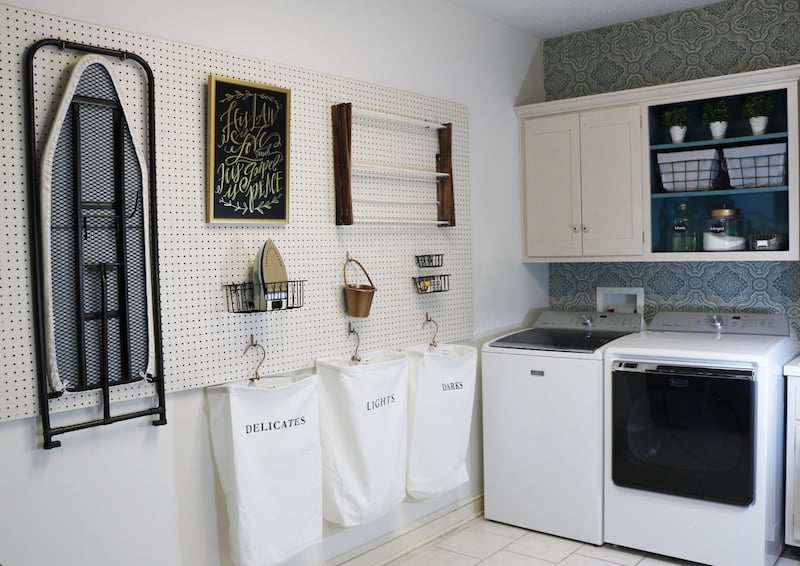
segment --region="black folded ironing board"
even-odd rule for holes
[[[61,445],[51,437],[71,431],[149,415],[157,417],[152,424],[166,424],[158,296],[155,182],[154,90],[152,72],[146,62],[134,54],[50,39],[37,42],[27,51],[27,142],[34,296],[37,324],[39,392],[45,449]],[[46,46],[85,54],[74,65],[41,155],[37,157],[34,96],[34,59],[36,52]],[[109,57],[131,59],[143,68],[147,78],[148,153],[141,152],[132,131]],[[50,400],[65,393],[100,390],[103,417],[54,428],[50,426]],[[158,406],[150,409],[111,415],[110,388],[144,379],[154,382]]]

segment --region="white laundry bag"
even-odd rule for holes
[[[230,526],[231,559],[239,566],[263,566],[281,563],[322,540],[322,491],[318,377],[312,376],[270,387],[276,381],[265,378],[253,384],[241,382],[206,388],[206,392],[214,457],[225,496]]]
[[[367,523],[384,515],[405,498],[407,430],[408,363],[404,353],[384,351],[362,355],[361,362],[353,363],[347,357],[316,360],[320,382],[320,414],[323,469],[323,516],[327,520],[346,527]]]
[[[475,392],[477,361],[477,351],[474,347],[463,345],[439,344],[433,348],[426,344],[405,349],[409,357],[409,445],[407,479],[407,491],[412,498],[420,499],[437,496],[456,488],[469,481],[466,461]]]

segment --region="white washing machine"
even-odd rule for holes
[[[671,313],[658,313],[645,332],[621,338],[607,348],[604,363],[605,406],[604,537],[606,542],[692,561],[721,566],[773,566],[780,554],[783,542],[783,512],[784,364],[800,352],[800,344],[791,338],[786,316],[765,314]]]
[[[487,519],[599,545],[603,542],[602,503],[603,350],[613,340],[642,328],[642,315],[623,313],[583,313],[547,311],[538,316],[533,328],[511,334],[485,344],[482,351],[484,483],[484,514]]]

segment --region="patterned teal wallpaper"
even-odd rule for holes
[[[709,6],[544,41],[545,87],[548,100],[552,100],[800,63],[800,0],[728,0]],[[645,292],[645,316],[648,320],[659,310],[709,310],[775,312],[787,314],[796,330],[800,330],[800,264],[792,262],[683,262],[679,263],[607,263],[551,264],[549,278],[550,308],[566,310],[594,309],[596,304],[595,287],[600,286],[620,286],[643,287]]]
[[[545,94],[547,100],[553,100],[728,74],[800,63],[800,0],[728,0],[704,7],[545,40],[543,45]]]
[[[800,336],[800,262],[689,262],[675,263],[641,262],[637,263],[559,263],[550,265],[549,281],[550,307],[557,310],[594,310],[596,303],[596,287],[642,287],[645,291],[645,318],[649,321],[656,312],[664,310],[681,310],[741,312],[774,312],[786,314]]]

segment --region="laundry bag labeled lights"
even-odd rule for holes
[[[318,376],[313,375],[298,379],[285,379],[283,385],[269,386],[279,380],[264,378],[253,383],[241,382],[206,388],[206,392],[214,457],[225,497],[230,525],[231,558],[237,566],[264,566],[282,563],[322,540],[322,487]]]
[[[407,483],[408,494],[417,499],[437,496],[459,487],[469,481],[466,462],[475,392],[477,361],[477,348],[464,345],[442,344],[431,346],[426,344],[405,349],[409,357],[409,437]]]
[[[347,527],[370,522],[384,515],[405,498],[407,427],[408,365],[406,355],[399,352],[382,351],[362,355],[358,364],[346,357],[317,360],[317,370],[320,380],[320,414],[323,472],[323,515],[326,520]]]

